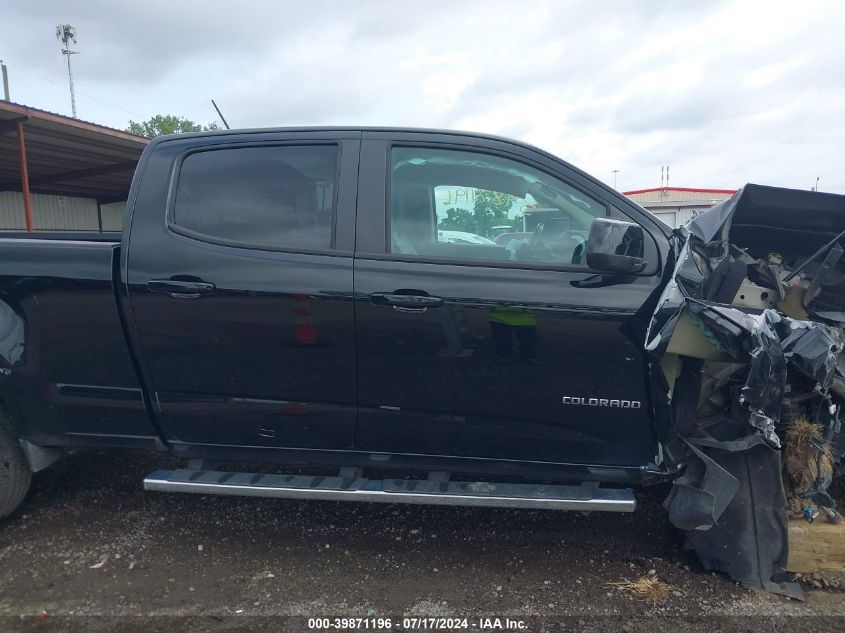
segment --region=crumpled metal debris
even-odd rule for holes
[[[657,423],[670,425],[659,433],[669,462],[685,467],[665,502],[671,522],[683,531],[705,568],[723,571],[749,586],[800,598],[799,586],[789,582],[784,569],[788,552],[786,500],[781,474],[781,438],[777,432],[797,411],[812,412],[840,460],[845,446],[841,439],[837,388],[845,397],[845,377],[840,368],[845,340],[840,323],[845,322],[845,270],[838,270],[837,235],[845,229],[845,197],[748,185],[729,200],[702,214],[674,233],[674,271],[658,299],[645,336]],[[791,243],[781,236],[784,228],[802,228],[805,232]],[[812,491],[814,495],[832,504],[826,492]],[[790,267],[801,268],[801,276],[789,273]]]
[[[683,440],[698,460],[691,463],[682,476],[675,481],[672,489],[664,504],[673,525],[684,530],[707,530],[716,524],[739,487],[739,481],[692,442]]]
[[[832,386],[835,377],[840,356],[843,350],[843,336],[841,330],[828,327],[820,327],[816,324],[796,321],[790,321],[789,326],[792,331],[782,343],[784,357],[788,360],[790,364],[814,381],[819,387],[820,391],[828,391]]]

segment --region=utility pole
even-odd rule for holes
[[[8,73],[7,66],[0,59],[0,71],[2,71],[2,79],[4,96],[4,100],[8,102],[10,101],[9,83],[8,78]]]
[[[617,169],[613,169],[615,170],[612,170],[614,181],[614,189],[618,189],[617,186],[617,174],[621,171]]]
[[[70,43],[76,44],[76,31],[73,26],[66,24],[56,26],[56,37],[63,44],[62,52],[67,58],[68,75],[72,109],[72,114],[73,118],[78,118],[77,115],[74,88],[71,66],[71,55],[79,52],[70,50]]]

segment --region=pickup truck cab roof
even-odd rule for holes
[[[442,128],[372,126],[293,126],[286,127],[248,128],[195,132],[155,137],[151,140],[146,153],[152,151],[151,146],[169,141],[190,138],[216,140],[247,135],[289,134],[300,135],[312,133],[327,134],[357,135],[361,138],[368,134],[384,137],[405,137],[411,134],[421,142],[428,140],[441,140],[445,136],[455,138],[463,138],[469,141],[486,141],[522,149],[538,154],[567,168],[590,180],[611,195],[623,206],[634,207],[641,213],[652,215],[647,210],[629,199],[616,190],[555,155],[532,144],[506,137],[476,132],[455,130]],[[656,225],[668,236],[671,232],[671,226],[667,231],[665,224],[657,220]]]

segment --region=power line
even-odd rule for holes
[[[29,75],[58,86],[63,87],[64,83],[55,81],[31,70],[14,61],[4,59],[8,65]],[[142,114],[132,111],[126,109],[82,91],[76,91],[81,95],[115,109],[134,116],[142,117]]]
[[[88,98],[128,114],[141,117],[142,115],[136,112],[130,111],[123,108],[110,103],[99,98],[81,91],[78,93],[85,96]]]
[[[58,82],[30,70],[14,61],[11,61],[6,58],[5,60],[7,64],[12,66],[22,71],[27,74],[31,75],[55,85],[61,86],[62,84]]]

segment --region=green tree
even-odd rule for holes
[[[155,115],[147,121],[140,122],[130,121],[126,131],[141,136],[151,138],[162,135],[191,132],[212,131],[220,129],[216,122],[211,122],[205,125],[199,124],[184,117],[178,117],[174,115]]]
[[[475,221],[473,213],[465,208],[453,208],[446,209],[446,217],[439,221],[438,228],[442,230],[448,230],[461,231],[475,233]]]
[[[438,229],[469,232],[486,237],[490,235],[490,229],[494,226],[511,226],[516,231],[521,231],[523,226],[522,214],[512,218],[508,218],[508,214],[518,198],[509,194],[485,190],[475,190],[474,202],[472,211],[464,208],[457,208],[453,207],[446,210],[446,217],[438,222]]]
[[[473,217],[476,229],[474,232],[479,235],[487,236],[492,226],[507,225],[512,225],[513,221],[508,218],[508,214],[517,199],[514,195],[484,190],[476,190],[473,212]]]

